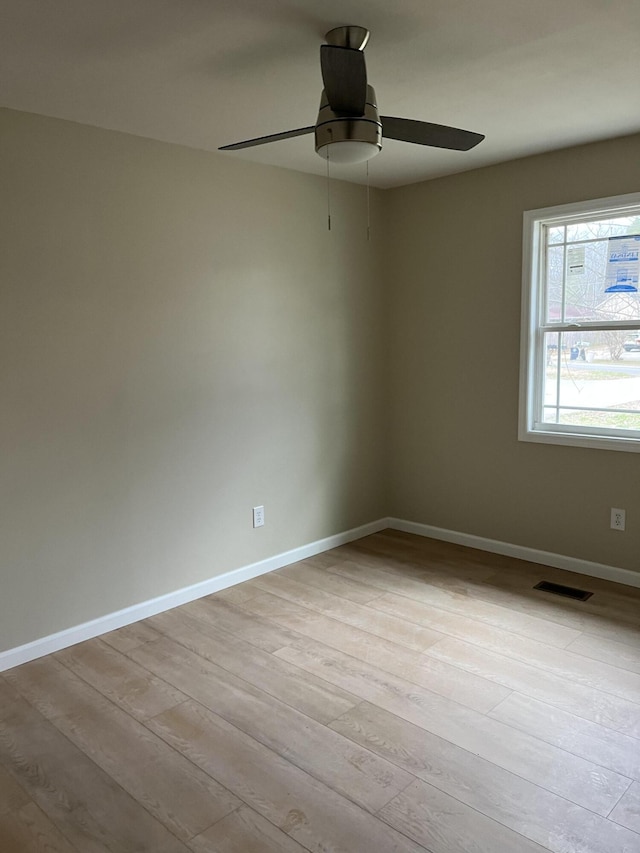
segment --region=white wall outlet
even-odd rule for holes
[[[625,529],[626,514],[624,509],[616,508],[611,508],[611,520],[610,525],[612,529],[620,531],[624,531]]]
[[[253,527],[256,528],[264,526],[265,521],[264,514],[264,506],[253,507]]]

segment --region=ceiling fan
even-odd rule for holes
[[[329,31],[320,52],[322,76],[324,85],[317,121],[315,125],[251,139],[222,147],[218,150],[238,150],[308,134],[315,132],[315,150],[323,158],[340,165],[367,161],[382,149],[382,136],[415,144],[464,151],[469,150],[485,139],[484,135],[438,124],[388,116],[379,116],[374,88],[368,85],[364,53],[370,34],[367,29],[357,26],[341,26]]]

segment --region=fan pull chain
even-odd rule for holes
[[[366,161],[366,177],[367,181],[366,185],[367,195],[367,241],[370,242],[370,192],[369,169],[369,161]]]
[[[328,230],[331,231],[331,190],[330,177],[329,158],[329,154],[327,150],[327,212]]]

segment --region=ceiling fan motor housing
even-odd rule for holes
[[[331,149],[327,147],[337,143],[361,143],[363,152],[369,150],[368,155],[357,158],[364,161],[380,151],[382,147],[382,127],[377,108],[375,92],[372,86],[367,85],[367,92],[364,115],[360,116],[350,116],[334,112],[329,105],[325,91],[322,92],[321,102],[315,129],[315,150],[324,159],[333,159],[329,153]]]

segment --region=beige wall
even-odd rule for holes
[[[640,457],[635,454],[517,443],[522,211],[526,209],[637,190],[640,183],[640,136],[582,147],[373,195],[373,242],[366,243],[364,188],[334,183],[332,233],[326,231],[326,184],[318,178],[47,118],[0,110],[0,325],[1,440],[0,651],[387,515],[638,570],[640,547]],[[624,535],[608,530],[609,507],[626,507],[628,530]],[[251,528],[251,506],[266,505],[266,528]]]
[[[1,421],[0,651],[378,518],[385,512],[382,473],[384,414],[380,251],[380,193],[373,193],[374,242],[367,244],[365,188],[342,183],[333,186],[333,232],[326,230],[326,184],[322,179],[80,125],[0,110],[0,235],[0,343]],[[252,530],[251,507],[266,506],[266,527]]]
[[[395,190],[385,194],[391,251],[388,280],[392,321],[391,344],[392,480],[389,513],[401,518],[640,571],[640,454],[517,442],[522,226],[523,210],[640,190],[640,135],[548,154]],[[627,531],[623,534],[609,530],[609,510],[613,506],[627,509]]]

